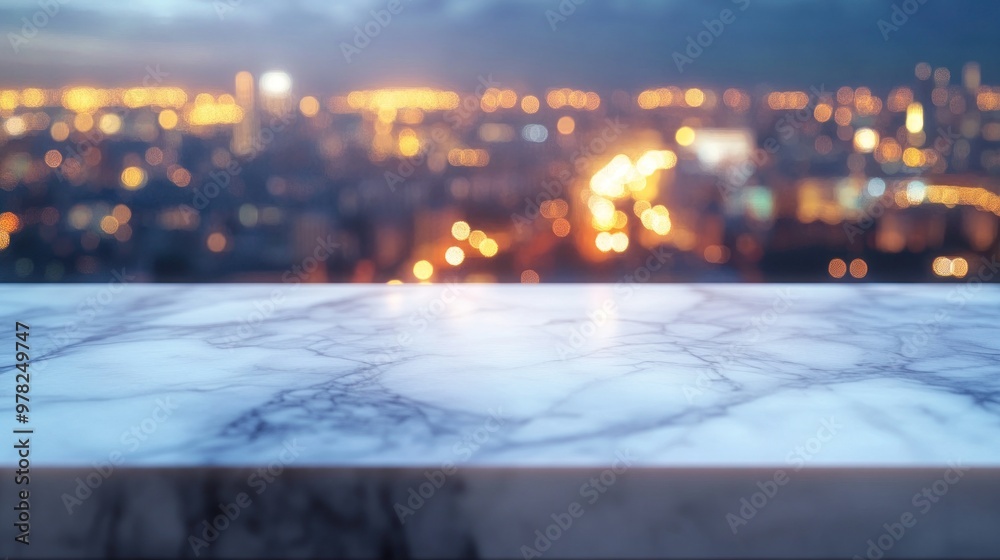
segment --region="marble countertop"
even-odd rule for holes
[[[607,466],[622,452],[640,467],[749,467],[799,464],[810,467],[927,467],[957,461],[970,466],[1000,467],[1000,287],[975,285],[645,285],[641,284],[517,285],[147,285],[114,283],[105,285],[8,285],[0,288],[0,309],[11,351],[2,354],[0,417],[9,430],[14,423],[14,321],[30,324],[32,467],[89,466],[118,454],[125,466],[242,466],[268,463],[292,444],[298,466],[385,467],[454,464],[483,467]],[[14,455],[5,452],[0,462],[11,465]]]

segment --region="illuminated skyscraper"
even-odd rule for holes
[[[254,143],[259,133],[259,122],[255,102],[255,89],[253,76],[249,72],[241,71],[235,76],[235,96],[236,104],[243,109],[244,117],[241,122],[234,125],[233,137],[230,150],[237,155],[246,155],[252,153],[255,149]]]

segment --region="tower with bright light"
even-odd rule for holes
[[[262,74],[259,83],[261,103],[264,110],[275,116],[283,116],[287,114],[293,109],[292,96],[292,81],[290,76],[284,72],[273,71]]]
[[[244,116],[242,120],[234,125],[233,137],[230,150],[237,155],[248,155],[254,150],[254,139],[258,137],[259,125],[255,103],[255,88],[252,74],[242,70],[235,76],[235,96],[236,104],[243,110]]]

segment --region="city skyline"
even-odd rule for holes
[[[146,280],[182,279],[273,280],[291,260],[324,246],[325,261],[305,281],[556,281],[601,279],[650,252],[675,251],[656,280],[829,280],[963,278],[981,254],[995,244],[1000,203],[995,175],[1000,166],[999,88],[983,83],[980,65],[971,62],[954,71],[922,62],[912,68],[909,80],[882,94],[864,86],[799,90],[682,88],[670,85],[608,94],[567,88],[523,91],[480,77],[474,93],[425,88],[362,90],[315,96],[296,92],[295,79],[284,72],[235,74],[228,90],[211,92],[155,84],[156,74],[147,74],[139,88],[0,89],[3,207],[14,209],[0,215],[0,259],[12,259],[17,278],[86,279],[116,271],[114,264],[130,262]],[[344,255],[328,251],[333,245],[355,248]]]

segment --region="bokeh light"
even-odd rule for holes
[[[465,253],[461,248],[456,246],[452,246],[447,249],[445,253],[445,259],[447,263],[453,266],[458,266],[464,261],[465,257]]]
[[[418,280],[425,281],[429,280],[434,275],[434,267],[428,260],[420,260],[415,263],[412,270],[413,274]]]
[[[847,266],[844,260],[837,258],[831,260],[828,267],[828,271],[831,277],[838,279],[843,278],[847,272]]]

